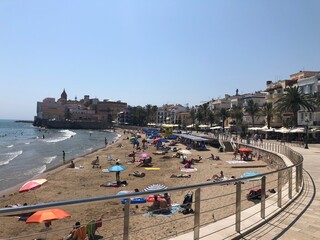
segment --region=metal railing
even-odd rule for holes
[[[107,202],[118,202],[122,199],[126,199],[123,210],[123,215],[110,218],[102,218],[103,226],[114,226],[115,232],[109,227],[103,230],[103,227],[100,231],[103,235],[104,239],[143,239],[145,230],[150,238],[163,239],[173,238],[180,235],[193,232],[193,239],[201,239],[203,236],[202,229],[209,225],[213,224],[212,231],[208,234],[222,234],[227,227],[233,229],[234,233],[239,236],[256,228],[261,224],[274,216],[277,212],[281,211],[286,207],[298,196],[302,189],[303,184],[302,179],[303,156],[286,146],[273,143],[264,142],[258,146],[248,145],[252,150],[264,155],[266,163],[268,160],[268,156],[272,155],[276,160],[270,160],[270,164],[276,164],[280,169],[252,177],[238,179],[234,179],[218,182],[209,182],[185,186],[176,187],[160,190],[144,192],[139,192],[118,196],[104,196],[92,198],[47,203],[13,208],[0,208],[0,216],[2,219],[9,215],[16,215],[26,213],[32,211],[62,206],[67,207],[82,204],[90,205],[95,204],[104,204]],[[171,195],[184,196],[184,192],[193,191],[194,200],[191,204],[194,206],[192,214],[172,214],[165,222],[157,220],[157,218],[150,218],[146,220],[146,216],[156,216],[155,212],[145,209],[140,213],[135,213],[130,202],[130,198],[145,197],[148,195],[158,194],[169,192]],[[261,197],[258,201],[260,206],[258,210],[250,210],[250,216],[242,216],[243,210],[254,208],[256,202],[248,201],[248,189],[255,187],[261,188]],[[23,232],[15,237],[9,236],[0,239],[30,239],[30,237],[36,237],[43,236],[44,232],[23,233]],[[45,231],[46,239],[57,239],[57,235],[61,236],[67,231],[67,227],[58,229]],[[244,223],[254,215],[259,215],[261,221],[255,225],[246,228]],[[233,218],[233,223],[220,228],[214,224],[229,217]],[[211,194],[212,188],[221,188],[221,194],[213,196]],[[271,193],[267,197],[267,189],[272,189],[277,193]],[[289,158],[292,163],[288,167],[284,164]],[[162,230],[162,235],[156,233]],[[150,232],[156,235],[150,236]],[[178,208],[183,204],[175,206]],[[157,232],[156,228],[161,228]],[[251,180],[257,180],[252,183]],[[170,226],[163,226],[167,224]]]

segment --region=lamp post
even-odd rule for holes
[[[310,148],[308,146],[308,126],[309,120],[307,117],[305,120],[306,125],[305,128],[305,135],[306,133],[305,138],[305,144],[304,148],[306,149]]]

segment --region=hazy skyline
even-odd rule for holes
[[[240,93],[249,93],[265,89],[267,80],[276,81],[282,79],[289,79],[290,74],[303,70],[319,71],[320,40],[319,19],[320,2],[316,0],[302,1],[289,0],[277,1],[239,1],[235,0],[223,1],[102,1],[61,0],[53,1],[35,1],[1,0],[0,5],[0,58],[1,104],[0,119],[21,119],[32,120],[36,113],[36,103],[47,97],[59,98],[61,93],[65,88],[69,99],[82,99],[84,95],[100,99],[120,100],[132,106],[152,104],[160,106],[165,103],[198,105],[213,98],[222,98],[226,94],[234,95],[237,88]]]

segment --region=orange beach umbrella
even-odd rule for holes
[[[26,223],[40,223],[44,222],[49,221],[66,218],[72,216],[70,214],[60,209],[48,209],[46,210],[41,210],[36,212],[32,215],[26,220]]]

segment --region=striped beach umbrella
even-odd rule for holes
[[[168,188],[168,187],[164,185],[160,184],[153,184],[151,185],[150,185],[145,188],[144,187],[144,191],[148,191],[163,190]]]

